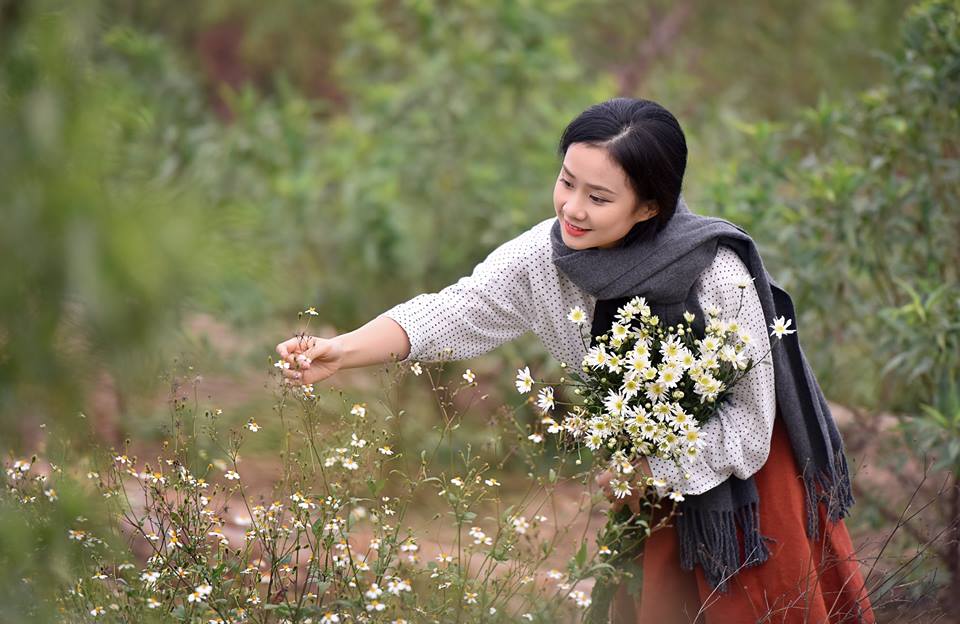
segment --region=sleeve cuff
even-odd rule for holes
[[[694,495],[701,494],[715,487],[727,479],[729,475],[725,476],[712,470],[701,455],[694,464],[681,467],[674,461],[651,456],[647,457],[652,475],[658,483],[655,487],[659,496],[663,497],[673,490],[685,495]]]
[[[407,336],[410,347],[407,357],[397,362],[400,363],[408,363],[418,360],[423,341],[421,336],[419,336],[415,330],[416,325],[408,316],[400,306],[396,306],[378,315],[392,319],[403,329]]]

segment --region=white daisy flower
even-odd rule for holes
[[[637,395],[641,388],[641,385],[636,374],[628,375],[623,378],[624,380],[621,389],[624,396],[629,399]]]
[[[662,382],[657,381],[648,385],[645,392],[646,397],[651,401],[658,401],[665,397],[668,391],[667,386]]]
[[[725,345],[719,353],[719,356],[722,361],[733,362],[737,357],[737,353],[735,347],[732,345]]]
[[[523,394],[530,392],[534,381],[530,373],[529,367],[528,366],[523,369],[518,369],[515,384],[519,393]]]
[[[378,597],[383,594],[383,590],[379,586],[377,583],[372,583],[370,587],[364,594],[368,599],[374,599]]]
[[[686,429],[684,433],[684,440],[689,446],[698,450],[704,447],[704,442],[700,434],[700,430],[694,426],[691,426]]]
[[[718,351],[721,345],[720,341],[716,337],[712,336],[706,336],[700,344],[701,349],[704,354]]]
[[[608,355],[602,345],[597,345],[590,349],[584,358],[584,363],[596,368],[605,365],[608,359]]]
[[[625,395],[619,392],[615,392],[611,390],[608,394],[604,401],[604,405],[609,413],[615,416],[621,416],[627,407],[627,399]]]
[[[676,366],[667,366],[660,370],[658,381],[668,388],[673,388],[677,386],[680,380],[682,373]]]
[[[558,433],[562,431],[562,427],[552,418],[548,416],[541,417],[541,423],[546,426],[548,432],[553,434]]]
[[[548,386],[540,390],[538,394],[537,404],[543,412],[551,411],[555,406],[554,392],[553,388]]]
[[[609,484],[614,496],[619,499],[629,496],[632,492],[629,482],[622,480],[612,479]]]
[[[678,357],[682,344],[677,336],[669,336],[671,337],[662,342],[660,351],[665,359],[672,360]]]
[[[589,607],[592,603],[592,599],[584,592],[579,590],[575,590],[570,594],[570,598],[575,601],[578,607],[585,608]]]
[[[586,313],[583,309],[578,306],[571,309],[567,317],[571,322],[577,325],[581,325],[586,323],[587,318]]]
[[[610,330],[613,338],[617,340],[623,340],[627,338],[629,334],[628,327],[622,324],[618,323],[613,323]]]
[[[786,319],[783,316],[776,318],[770,326],[772,330],[770,335],[780,339],[785,335],[795,333],[795,329],[788,329],[792,323],[792,319]]]

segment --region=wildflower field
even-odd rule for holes
[[[625,391],[623,401],[574,392],[583,362],[554,362],[531,334],[469,361],[407,362],[347,370],[316,386],[285,386],[273,346],[300,332],[329,337],[352,330],[397,302],[452,284],[497,245],[550,215],[557,134],[587,104],[619,94],[660,100],[681,118],[691,152],[683,193],[695,212],[725,217],[750,231],[771,274],[795,299],[797,319],[777,319],[775,336],[802,328],[803,344],[844,437],[857,503],[847,521],[879,622],[950,622],[960,608],[960,328],[960,5],[954,0],[786,0],[770,3],[464,0],[326,2],[215,0],[186,8],[149,0],[0,0],[0,622],[604,622],[610,586],[642,587],[628,537],[594,475],[621,450],[577,406],[620,410],[640,383],[613,370],[628,353],[586,348],[587,366],[606,366]],[[676,410],[613,425],[669,434],[670,449],[699,453],[696,426]],[[680,495],[651,482],[645,513],[668,512]],[[677,341],[671,358],[687,359],[666,381],[696,367]],[[719,378],[699,375],[701,395],[719,392]],[[743,355],[733,346],[723,360],[738,368]],[[633,486],[619,473],[614,497]]]

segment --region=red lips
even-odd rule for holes
[[[567,233],[572,236],[582,236],[586,234],[589,230],[576,228],[564,219],[563,220],[563,225]]]

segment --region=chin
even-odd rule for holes
[[[563,234],[562,238],[567,247],[574,249],[587,249],[592,247],[594,245],[586,244],[582,240],[570,237],[565,234]]]

